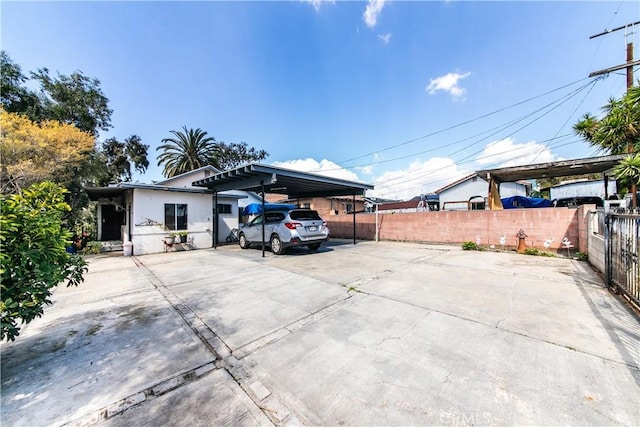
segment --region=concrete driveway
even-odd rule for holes
[[[2,425],[10,425],[308,425],[640,425],[640,321],[606,290],[587,264],[573,260],[487,252],[465,252],[456,247],[364,242],[354,245],[337,240],[315,254],[298,248],[281,257],[227,245],[218,249],[131,257],[98,256],[91,259],[86,282],[77,288],[58,287],[44,317],[27,326],[15,343],[2,343]]]

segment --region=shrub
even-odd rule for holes
[[[102,246],[101,242],[97,241],[89,241],[83,251],[83,253],[88,254],[99,254],[101,250]]]
[[[465,250],[478,250],[478,246],[475,242],[469,241],[467,241],[462,243],[462,249]]]
[[[44,304],[50,304],[51,289],[66,279],[68,286],[76,286],[83,281],[82,275],[87,271],[86,262],[80,256],[67,253],[65,248],[71,244],[71,233],[63,228],[63,217],[70,209],[64,198],[65,190],[52,182],[43,182],[32,185],[21,193],[8,196],[0,195],[0,243],[2,247],[0,253],[0,340],[14,340],[19,334],[18,321],[25,324],[42,315]]]
[[[524,254],[529,255],[537,256],[550,257],[554,257],[556,256],[552,253],[538,250],[537,248],[529,247],[524,250]]]

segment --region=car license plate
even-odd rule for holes
[[[317,226],[309,226],[308,229],[308,231],[317,231]]]

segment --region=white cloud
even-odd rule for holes
[[[556,156],[547,148],[542,144],[532,141],[518,144],[511,137],[489,143],[476,159],[477,163],[482,166],[490,165],[491,168],[507,167],[549,162],[561,160],[558,156]]]
[[[439,91],[449,92],[454,98],[461,98],[466,91],[458,85],[459,81],[471,75],[471,73],[469,72],[464,74],[454,73],[449,73],[443,76],[438,77],[434,79],[430,79],[430,83],[426,88],[427,92],[432,95]]]
[[[319,162],[312,158],[307,158],[305,159],[299,159],[280,162],[274,162],[273,166],[305,172],[308,172],[335,178],[353,181],[359,181],[358,177],[355,173],[348,170],[327,159],[324,159]]]
[[[411,163],[407,169],[386,172],[376,179],[374,182],[375,189],[366,194],[375,197],[403,200],[408,200],[421,194],[432,192],[471,173],[472,171],[459,169],[453,160],[448,158],[437,157],[424,161],[417,160]]]
[[[300,0],[301,2],[306,3],[307,3],[313,6],[317,13],[319,11],[323,3],[329,3],[334,4],[336,0]]]
[[[391,33],[387,33],[387,34],[377,36],[384,44],[388,44],[392,35]]]
[[[365,11],[363,14],[363,18],[366,24],[370,28],[374,28],[377,23],[378,16],[381,12],[384,6],[386,0],[369,0]]]
[[[364,166],[356,167],[356,169],[366,175],[372,175],[373,173],[373,166],[371,165],[367,165],[369,166]]]

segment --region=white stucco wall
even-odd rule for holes
[[[479,177],[473,177],[439,193],[440,210],[444,210],[445,203],[452,202],[468,201],[472,196],[479,196],[486,198],[488,194],[488,183],[483,179]],[[466,206],[460,205],[453,206],[448,204],[447,209],[466,209]]]
[[[213,246],[213,196],[209,194],[192,193],[144,189],[135,188],[133,192],[133,202],[131,206],[131,240],[133,244],[133,253],[137,255],[164,252],[164,238],[170,233],[163,228],[165,203],[187,204],[187,229],[178,231],[187,231],[195,249],[202,248],[209,248]],[[238,228],[238,207],[236,198],[226,198],[218,195],[218,204],[231,204],[231,214],[219,214],[218,242],[224,242],[232,228]],[[147,225],[149,220],[160,225]]]
[[[479,196],[487,200],[488,196],[488,182],[482,178],[478,177],[473,177],[455,186],[440,192],[439,196],[440,210],[444,209],[444,203],[449,202],[460,202],[467,201],[472,197]],[[499,189],[501,198],[516,196],[527,196],[527,188],[523,183],[500,183]],[[448,204],[447,210],[466,209],[466,205],[463,204],[455,205]]]

